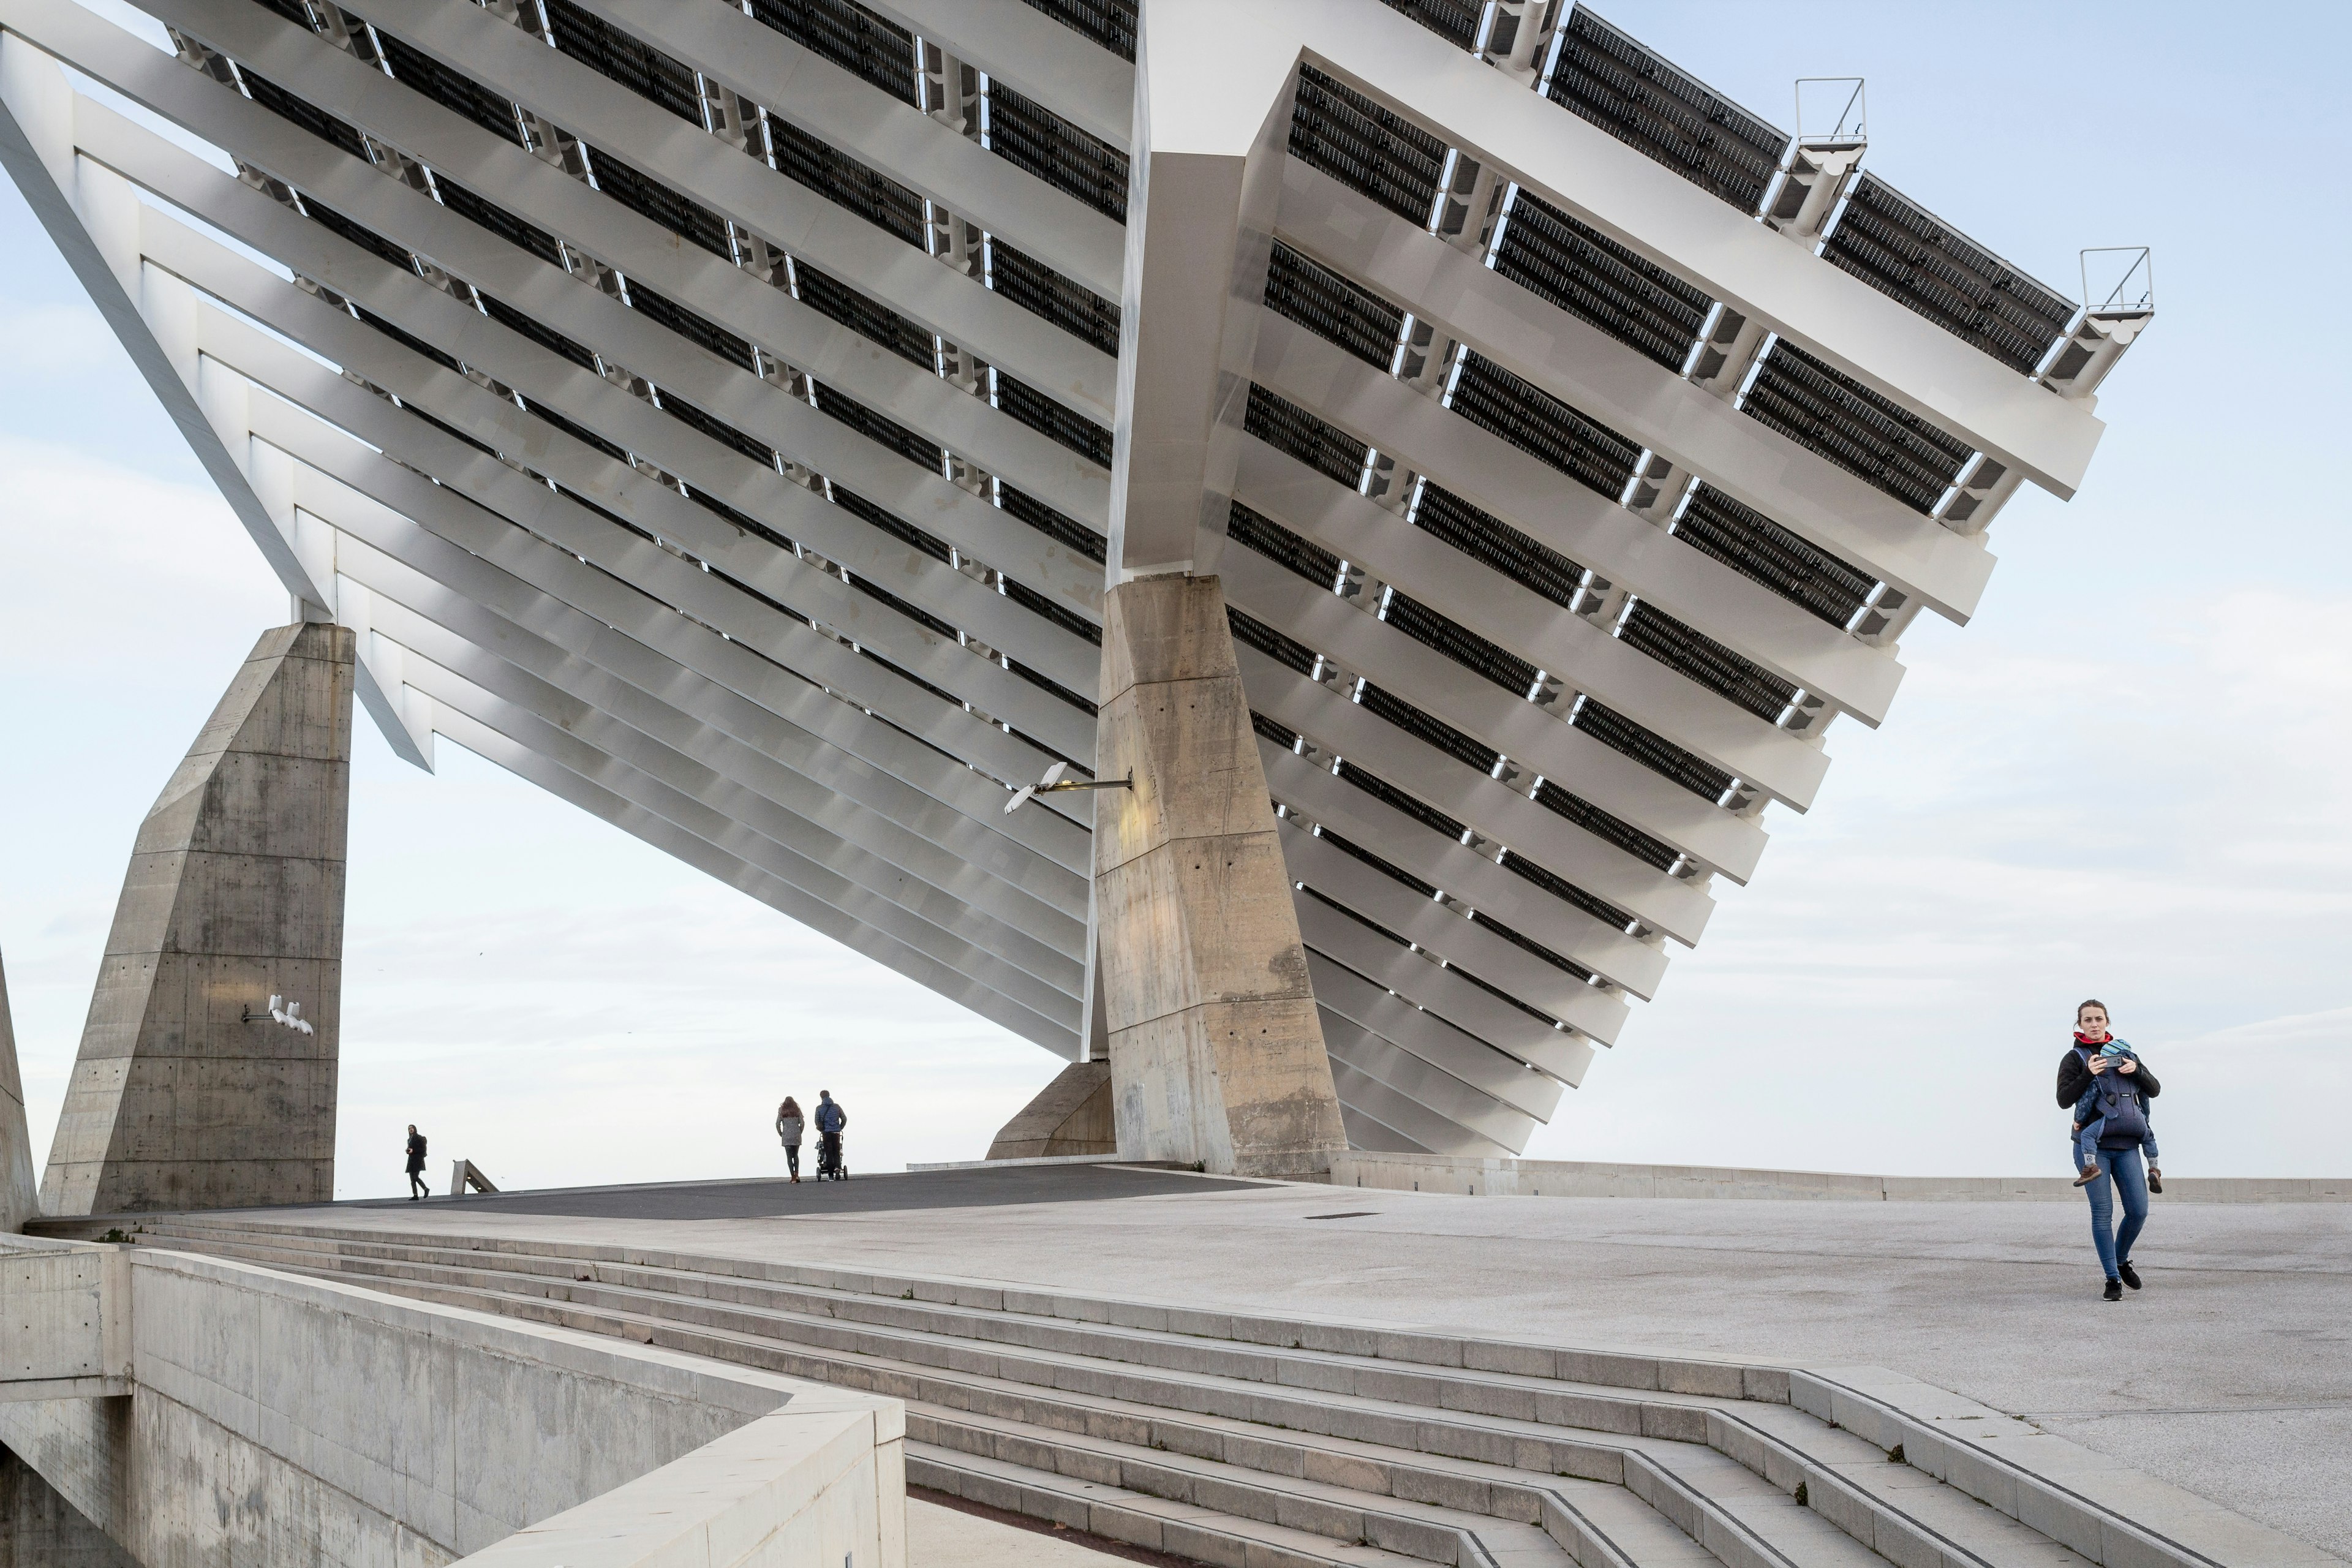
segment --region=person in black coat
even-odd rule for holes
[[[408,1124],[406,1142],[406,1169],[411,1188],[410,1201],[417,1201],[421,1196],[430,1195],[423,1176],[426,1157],[427,1141],[419,1131],[415,1124]]]
[[[2102,1137],[2103,1173],[2084,1186],[2091,1205],[2094,1244],[2105,1276],[2104,1300],[2118,1301],[2126,1286],[2137,1291],[2143,1284],[2131,1261],[2131,1252],[2147,1216],[2149,1186],[2137,1138]],[[2157,1077],[2141,1059],[2103,1058],[2099,1049],[2111,1037],[2107,1009],[2095,998],[2079,1004],[2074,1040],[2059,1062],[2056,1086],[2058,1100],[2071,1114],[2095,1077],[2111,1070],[2130,1076],[2143,1105],[2162,1092]],[[2123,1215],[2121,1226],[2114,1226],[2115,1195],[2121,1193]]]

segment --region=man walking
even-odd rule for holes
[[[815,1112],[815,1124],[821,1137],[820,1173],[829,1171],[838,1180],[843,1174],[841,1134],[846,1124],[846,1117],[839,1103],[833,1100],[828,1090],[820,1089],[820,1104]]]
[[[425,1164],[427,1140],[419,1131],[415,1124],[408,1124],[406,1142],[406,1167],[411,1191],[409,1201],[415,1201],[430,1194],[423,1176]]]

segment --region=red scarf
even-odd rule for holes
[[[2087,1050],[2094,1050],[2114,1038],[2111,1033],[2105,1034],[2095,1038],[2090,1037],[2078,1030],[2074,1033],[2074,1040],[2077,1046]]]

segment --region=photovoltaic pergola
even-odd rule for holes
[[[1707,921],[1715,879],[1749,879],[1769,805],[1811,805],[1835,719],[1878,724],[1900,679],[1895,641],[1922,609],[1964,622],[1987,584],[1986,525],[2022,481],[2071,497],[2099,436],[2092,392],[2150,314],[2143,298],[2079,308],[1862,169],[1858,135],[1796,136],[1724,100],[1579,5],[1521,0],[136,0],[155,26],[129,31],[61,0],[0,0],[0,155],[302,609],[357,631],[362,700],[397,750],[423,765],[443,734],[1066,1058],[1102,1035],[1090,988],[1091,795],[1004,802],[1055,763],[1094,771],[1106,586],[1174,569],[1221,580],[1348,1137],[1360,1147],[1516,1152]]]

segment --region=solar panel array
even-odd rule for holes
[[[348,543],[311,595],[398,653],[372,711],[420,755],[434,733],[471,748],[1054,1052],[1084,1049],[1091,810],[1075,795],[1003,814],[1008,787],[1093,761],[1123,351],[1119,254],[1137,170],[1102,105],[1131,103],[1141,24],[1135,0],[978,0],[950,10],[850,0],[698,0],[695,11],[595,0],[394,5],[376,0],[159,0],[186,70],[156,86],[147,45],[89,23],[72,63],[235,161],[225,175],[91,99],[43,136],[86,139],[85,189],[144,188],[162,197],[109,264],[148,279],[142,306],[194,323],[206,371],[276,395],[203,403],[224,450],[292,480],[264,489]],[[1665,942],[1696,941],[1717,882],[1754,869],[1765,806],[1811,804],[1832,719],[1880,716],[1922,541],[1941,538],[1954,487],[2003,469],[1894,370],[1775,333],[1718,384],[1684,379],[1738,307],[1717,279],[1489,165],[1512,149],[1465,149],[1429,106],[1480,46],[1484,8],[1471,0],[1386,0],[1322,31],[1299,65],[1255,323],[1257,357],[1233,388],[1234,489],[1202,498],[1224,534],[1219,571],[1350,1139],[1364,1147],[1513,1152],[1661,978]],[[1582,8],[1532,7],[1518,26],[1558,21],[1523,75],[1490,74],[1570,138],[1587,122],[1748,218],[1759,209],[1789,138]],[[1869,175],[1851,192],[1818,260],[2024,375],[2071,325],[2068,304]],[[961,61],[924,26],[956,26],[982,51],[1053,25],[1069,37],[1050,72]],[[1391,77],[1348,64],[1359,31],[1415,64]],[[1441,237],[1440,183],[1490,204]],[[763,95],[758,61],[791,68]]]

